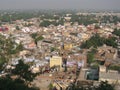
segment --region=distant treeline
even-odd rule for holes
[[[78,24],[83,24],[87,26],[87,25],[95,23],[111,23],[118,24],[116,23],[120,22],[120,17],[113,15],[102,15],[104,16],[100,15],[102,16],[95,14],[89,13],[77,15],[76,12],[71,10],[72,11],[57,11],[59,12],[55,11],[50,11],[44,10],[46,11],[25,11],[27,12],[23,11],[13,11],[9,12],[11,11],[7,12],[7,11],[5,12],[1,11],[0,14],[0,21],[3,22],[10,22],[22,19],[25,20],[36,17],[40,18],[40,19],[44,21],[42,22],[40,22],[40,26],[44,26],[46,27],[50,25],[51,24],[55,25],[56,26],[60,24],[63,25],[64,23],[64,17],[66,17],[67,15],[65,14],[69,14],[68,16],[71,17],[71,21],[70,19],[71,24],[75,24],[73,23],[78,22]],[[51,20],[53,21],[50,21]]]

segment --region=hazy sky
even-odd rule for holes
[[[120,0],[0,0],[0,9],[98,9],[102,10],[105,9],[109,10],[107,9],[112,10],[120,10]]]

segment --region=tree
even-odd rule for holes
[[[95,89],[98,90],[114,90],[114,87],[110,84],[108,84],[108,81],[101,81],[99,87]]]
[[[84,24],[86,26],[90,24],[97,23],[98,23],[98,20],[96,20],[96,16],[94,15],[86,15],[88,16],[84,15],[77,15],[73,14],[72,16],[71,14],[71,20],[70,20],[72,23],[77,22],[80,24]]]
[[[94,54],[92,53],[88,53],[87,56],[87,60],[90,65],[93,61],[94,63]]]
[[[104,38],[100,37],[99,34],[96,34],[94,35],[89,39],[85,42],[81,44],[81,48],[88,48],[92,47],[92,46],[96,48],[96,47],[101,46],[104,44]]]
[[[115,29],[112,33],[116,35],[116,36],[120,36],[120,29]]]
[[[24,81],[18,78],[12,79],[8,74],[7,76],[1,77],[0,78],[0,90],[39,90],[39,89],[34,87],[30,87],[24,83]]]
[[[38,16],[36,14],[28,12],[20,12],[12,13],[14,12],[10,13],[12,12],[7,12],[5,13],[3,14],[5,15],[1,15],[0,20],[3,22],[9,22],[19,20],[24,19],[24,20],[32,18]]]
[[[39,26],[45,27],[49,27],[47,26],[51,25],[51,22],[46,20],[42,21],[44,22],[41,22]]]
[[[34,41],[37,46],[37,42],[40,40],[43,40],[45,38],[36,33],[34,33],[30,35],[34,40]]]
[[[120,66],[118,65],[111,65],[107,68],[113,70],[118,70],[116,71],[120,72]]]
[[[111,46],[115,48],[117,48],[117,44],[116,39],[115,37],[111,37],[107,39],[106,38],[105,43],[106,45]]]
[[[103,45],[104,44],[109,45],[107,46],[111,46],[115,48],[117,47],[117,45],[116,38],[114,37],[107,38],[107,39],[99,36],[99,34],[96,34],[94,35],[89,39],[86,41],[82,43],[80,47],[83,48],[87,48],[88,50],[91,46],[92,47],[96,48]]]
[[[52,83],[51,82],[48,86],[49,90],[53,90],[53,86],[54,87]]]
[[[16,30],[20,30],[19,26],[16,26]]]
[[[56,47],[51,47],[50,50],[52,52],[56,50]]]
[[[9,77],[0,77],[0,90],[16,90],[14,88],[14,84],[13,80]]]
[[[2,77],[0,77],[0,90],[39,90],[39,88],[37,88],[31,85],[30,87],[30,83],[33,81],[37,74],[33,74],[30,70],[30,66],[26,64],[23,64],[25,63],[21,60],[18,61],[20,62],[16,65],[15,69],[10,72],[7,73],[7,75],[5,75]],[[14,77],[14,78],[15,79],[11,78],[11,76],[16,76],[18,77]]]
[[[32,73],[30,69],[30,66],[26,64],[23,64],[25,63],[21,60],[19,60],[19,62],[16,66],[14,70],[12,70],[12,74],[17,75],[19,79],[20,78],[22,80],[23,80],[27,83],[28,83],[32,81],[33,81],[37,74]]]
[[[95,25],[95,29],[100,29],[100,26],[99,25]]]
[[[38,40],[43,40],[45,38],[41,36],[37,36],[39,37],[36,37],[35,42],[40,41]]]
[[[14,54],[19,53],[19,51],[23,50],[23,48],[22,44],[18,44],[14,42],[14,40],[11,36],[8,38],[7,38],[4,36],[0,34],[0,70],[2,68],[4,63],[10,61],[13,55],[16,55]]]
[[[32,33],[30,36],[34,39],[37,39],[35,38],[39,35],[36,33]]]

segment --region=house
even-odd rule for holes
[[[8,27],[0,27],[0,31],[5,32],[3,31],[8,31],[9,30]]]
[[[70,43],[65,43],[64,45],[64,49],[67,50],[71,50],[73,47],[74,46]]]
[[[30,51],[26,50],[22,50],[24,51],[20,51],[19,55],[22,56],[26,56],[24,55],[30,54]]]
[[[119,75],[118,71],[112,70],[108,70],[106,73],[106,67],[104,66],[100,66],[99,77],[99,81],[106,81],[106,80],[110,83],[112,83],[110,84],[116,83],[120,84],[120,73]]]
[[[86,67],[87,63],[87,56],[85,54],[77,53],[75,54],[70,55],[70,58],[68,59],[71,59],[77,62],[78,66],[78,68],[82,67]]]
[[[98,47],[97,52],[98,53],[96,53],[94,58],[96,58],[94,59],[102,62],[105,61],[105,63],[109,63],[107,62],[111,63],[115,61],[117,56],[117,50],[114,48],[109,46],[103,45],[102,47]]]
[[[57,66],[60,71],[62,68],[62,57],[58,56],[52,56],[52,58],[50,58],[50,68],[56,66]]]

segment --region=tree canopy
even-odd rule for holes
[[[69,21],[73,22],[71,23],[78,22],[78,24],[82,24],[86,26],[90,24],[97,23],[98,23],[98,20],[97,20],[95,15],[73,15],[75,14],[71,15],[71,20]]]
[[[33,38],[35,43],[36,43],[36,45],[39,40],[43,40],[45,38],[43,37],[37,33],[32,33],[30,36]]]
[[[116,29],[113,31],[113,35],[114,33],[115,35],[120,37],[120,29]]]
[[[100,34],[97,34],[93,35],[90,39],[89,38],[86,42],[82,43],[81,48],[88,48],[92,47],[92,46],[96,48],[96,47],[101,46],[104,44],[104,40],[106,40],[98,35]]]
[[[81,44],[81,48],[85,48],[90,49],[88,48],[92,47],[96,48],[103,45],[104,44],[109,45],[107,46],[111,46],[115,48],[117,47],[116,37],[115,39],[115,37],[103,38],[105,37],[100,37],[99,34],[96,34],[94,35],[89,39]]]
[[[4,36],[0,34],[0,68],[1,70],[2,66],[4,63],[9,61],[12,57],[12,55],[14,55],[20,51],[24,49],[23,48],[22,44],[19,44],[15,43],[12,37],[7,38]]]
[[[30,66],[26,64],[23,64],[25,63],[21,60],[19,60],[19,62],[16,66],[14,70],[11,71],[13,72],[9,72],[12,74],[7,74],[6,76],[2,77],[0,77],[0,90],[40,90],[38,88],[31,86],[29,86],[29,84],[34,79],[36,75],[31,72],[29,68]],[[16,78],[13,79],[12,77],[13,76]],[[17,76],[18,77],[16,77],[14,76]],[[28,81],[29,83],[27,83]]]
[[[23,64],[25,63],[21,60],[19,60],[19,62],[16,66],[14,70],[12,70],[12,74],[16,75],[21,79],[27,82],[29,82],[33,81],[36,76],[36,74],[33,74],[30,69],[30,66],[26,64]]]

